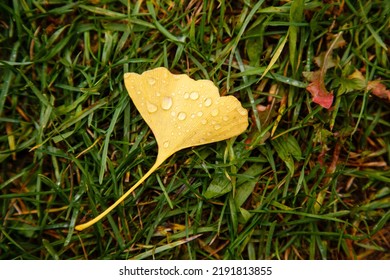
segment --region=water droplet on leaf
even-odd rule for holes
[[[181,111],[178,115],[178,119],[181,120],[185,120],[186,118],[186,113],[182,112]]]
[[[247,110],[244,108],[240,106],[240,107],[237,108],[238,113],[242,115],[243,116],[247,115]]]
[[[148,81],[148,82],[152,87],[156,82],[157,81],[153,78],[149,78]]]
[[[207,107],[211,106],[212,102],[213,101],[209,98],[206,98],[204,102],[204,105]]]
[[[157,107],[155,104],[148,102],[146,104],[148,112],[151,113],[152,113],[156,112],[158,108]]]
[[[197,100],[199,97],[199,93],[195,91],[193,92],[191,92],[190,97],[192,100]]]
[[[161,107],[164,110],[169,110],[172,106],[173,102],[171,97],[167,96],[165,96],[164,98],[163,96]]]

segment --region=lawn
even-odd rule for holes
[[[390,259],[390,60],[390,2],[383,0],[274,1],[174,0],[161,1],[91,0],[79,1],[53,0],[40,1],[14,0],[0,3],[0,259],[293,259]],[[174,74],[186,74],[194,80],[207,79],[218,87],[221,96],[235,96],[248,112],[248,126],[242,134],[224,140],[179,150],[165,160],[136,190],[99,222],[81,231],[75,226],[89,221],[109,207],[152,168],[158,152],[156,138],[125,89],[124,74],[130,72],[140,73],[162,66]],[[160,130],[170,129],[162,122]]]

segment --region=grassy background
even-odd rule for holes
[[[389,88],[390,2],[386,1],[301,1],[125,1],[44,1],[16,0],[0,2],[0,259],[363,259],[389,259],[390,175],[390,103],[373,95],[365,86],[366,82],[379,79]],[[195,79],[210,79],[219,87],[222,95],[235,95],[249,111],[250,125],[245,133],[235,139],[181,151],[171,157],[130,197],[101,222],[82,232],[74,231],[74,225],[87,221],[105,209],[136,182],[153,165],[157,151],[155,139],[130,100],[123,83],[123,73],[143,71],[163,65],[175,73],[186,73]],[[305,88],[309,84],[303,72],[319,70],[316,62],[338,34],[344,39],[330,55],[333,66],[326,71],[325,86],[336,95],[332,108],[327,110],[314,103]],[[357,69],[364,79],[350,81],[350,76]],[[267,66],[273,66],[262,79]]]

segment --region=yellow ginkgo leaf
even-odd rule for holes
[[[76,226],[76,230],[82,230],[94,224],[106,215],[131,193],[170,156],[181,149],[224,140],[240,134],[248,127],[248,112],[234,96],[220,97],[217,87],[210,80],[201,80],[195,81],[185,74],[175,75],[169,72],[166,68],[161,67],[144,72],[140,75],[135,73],[126,73],[124,76],[126,89],[141,115],[152,130],[158,145],[158,153],[156,161],[152,168],[130,189],[110,207],[94,219],[84,224]]]

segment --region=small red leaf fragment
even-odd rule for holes
[[[390,100],[390,90],[385,88],[387,87],[378,80],[373,80],[375,81],[369,81],[367,85],[367,89],[372,91],[372,94],[380,98],[383,98],[388,100],[389,102]]]
[[[327,109],[329,109],[331,106],[333,102],[333,92],[328,92],[325,87],[322,80],[320,79],[320,75],[313,75],[312,83],[309,84],[306,88],[311,94],[313,98],[313,102]]]

